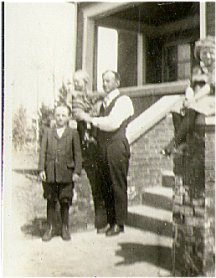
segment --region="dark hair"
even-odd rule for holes
[[[70,117],[71,113],[71,108],[67,105],[64,103],[60,103],[54,108],[54,112],[56,112],[56,109],[59,107],[64,107],[68,109],[68,114]]]
[[[102,75],[103,78],[105,74],[109,72],[113,73],[115,78],[115,80],[119,81],[120,82],[121,81],[120,74],[118,72],[111,70],[106,70]]]

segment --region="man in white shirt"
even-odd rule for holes
[[[108,70],[103,75],[103,87],[106,94],[107,94],[102,104],[99,117],[91,117],[84,112],[81,116],[82,120],[92,123],[98,130],[97,135],[97,139],[99,154],[99,159],[100,171],[103,182],[102,189],[106,207],[107,217],[107,222],[106,236],[110,236],[117,235],[124,231],[124,226],[127,215],[127,178],[130,154],[130,149],[128,141],[126,137],[126,128],[130,118],[135,113],[131,99],[125,95],[121,95],[118,89],[120,82],[120,77],[118,73],[113,71]]]

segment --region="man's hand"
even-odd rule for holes
[[[76,114],[76,117],[77,119],[81,121],[81,120],[87,122],[87,123],[91,123],[92,122],[92,118],[89,116],[90,115],[82,111],[78,111],[80,112]],[[74,112],[76,113],[76,111]]]
[[[78,182],[80,178],[78,174],[74,173],[72,177],[72,181],[74,182]]]
[[[42,181],[46,181],[46,175],[45,171],[41,171],[39,174],[40,178]]]

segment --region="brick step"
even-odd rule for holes
[[[145,205],[135,205],[137,206],[132,206],[128,208],[128,216],[127,225],[134,227],[140,228],[157,234],[160,235],[172,237],[172,212],[167,210],[160,209]]]
[[[162,186],[165,187],[173,188],[175,184],[175,176],[173,172],[174,171],[162,171]]]
[[[160,208],[164,210],[168,210],[170,211],[172,210],[173,200],[173,190],[174,189],[165,187],[159,186],[155,187],[152,187],[146,188],[142,195],[142,204],[144,205],[151,206],[156,208]]]

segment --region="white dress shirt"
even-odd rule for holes
[[[65,128],[66,127],[61,127],[63,128],[58,128],[56,129],[58,137],[61,138],[64,132]]]
[[[92,124],[98,128],[104,131],[108,131],[109,132],[117,130],[121,125],[123,121],[124,121],[134,114],[134,110],[133,105],[131,100],[128,96],[124,95],[121,95],[116,101],[109,115],[108,116],[100,117],[96,117],[92,118]],[[106,103],[106,107],[110,106],[109,105],[120,93],[118,89],[116,89],[111,92],[105,97],[104,102]]]

